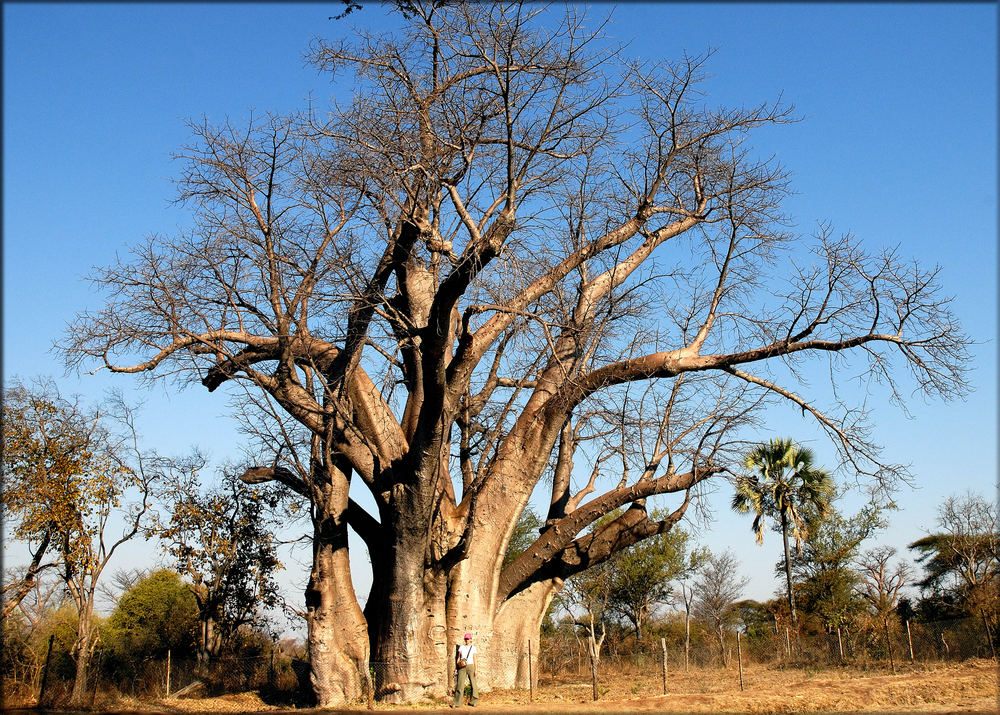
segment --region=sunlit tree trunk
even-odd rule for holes
[[[89,680],[91,664],[91,659],[95,643],[93,608],[92,599],[82,604],[78,614],[77,631],[77,636],[72,650],[75,661],[75,673],[73,687],[70,699],[70,706],[81,707],[89,703]]]
[[[561,579],[538,582],[507,600],[501,607],[493,623],[492,647],[484,653],[483,668],[490,674],[489,683],[490,687],[527,689],[532,685],[529,679],[533,674],[536,681],[538,677],[538,660],[540,649],[540,631],[542,622],[549,606],[562,587]]]
[[[305,595],[307,611],[308,642],[314,690],[320,707],[359,701],[364,694],[368,675],[368,637],[366,623],[353,589],[349,559],[346,522],[348,481],[339,473],[332,469],[333,479],[328,477],[317,488],[318,495],[314,517],[313,564]]]

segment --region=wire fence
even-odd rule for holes
[[[905,622],[871,623],[868,627],[797,636],[791,629],[780,628],[750,636],[733,631],[717,634],[699,631],[686,648],[683,638],[650,638],[638,645],[632,636],[610,639],[595,663],[591,661],[588,639],[568,630],[542,638],[539,650],[530,657],[528,644],[514,653],[485,649],[477,659],[477,676],[482,690],[520,690],[525,703],[567,683],[592,689],[595,698],[612,684],[626,679],[633,695],[656,695],[664,692],[670,679],[672,693],[685,686],[698,693],[705,690],[705,682],[719,678],[720,669],[739,679],[744,668],[764,671],[801,669],[804,673],[827,667],[848,666],[890,672],[910,664],[926,664],[995,657],[992,635],[981,620],[969,619],[928,623]],[[372,662],[369,668],[376,701],[382,696],[381,690],[391,678],[389,664]],[[453,671],[442,674],[441,690],[450,695],[455,685]],[[691,672],[692,678],[677,679],[678,670]],[[758,678],[759,686],[768,680]]]
[[[108,663],[99,649],[92,656],[87,690],[91,693],[91,706],[119,702],[124,699],[148,701],[172,697],[211,697],[234,693],[257,692],[265,702],[297,706],[310,704],[312,699],[308,660],[284,654],[276,649],[267,654],[238,656],[224,655],[207,663],[201,662],[190,652],[128,663],[126,667]],[[29,703],[49,707],[67,703],[73,684],[73,672],[65,667],[43,668],[5,672],[3,685],[5,701]]]
[[[597,660],[591,660],[589,640],[568,629],[548,634],[533,654],[529,645],[510,654],[487,649],[477,660],[477,675],[481,691],[502,690],[521,691],[526,701],[567,683],[592,688],[595,700],[600,689],[627,680],[635,695],[655,695],[677,687],[704,688],[702,682],[719,678],[720,669],[739,674],[742,689],[744,667],[761,671],[850,666],[889,671],[912,664],[959,661],[974,658],[996,658],[994,635],[980,619],[940,622],[892,622],[799,637],[790,629],[777,628],[754,634],[695,632],[687,648],[683,637],[650,637],[639,643],[631,635],[608,639]],[[276,645],[271,651],[254,655],[222,656],[205,664],[188,654],[176,654],[129,664],[126,669],[110,670],[100,651],[95,653],[90,685],[95,705],[125,698],[156,700],[168,697],[206,697],[254,691],[267,703],[298,706],[312,705],[309,662],[297,653],[284,653]],[[72,682],[67,673],[26,668],[4,673],[4,690],[10,701],[32,699],[50,705],[66,701]],[[392,690],[393,668],[387,663],[370,662],[360,702],[372,705]],[[451,695],[455,686],[453,671],[438,674],[437,692]],[[679,672],[691,673],[687,680],[675,679]]]
[[[973,658],[996,658],[995,637],[980,619],[924,623],[891,621],[853,630],[846,628],[808,636],[798,635],[787,627],[750,635],[733,632],[716,633],[698,632],[688,646],[683,639],[664,637],[637,644],[634,639],[613,641],[600,653],[598,661],[592,664],[589,642],[586,638],[565,634],[543,640],[538,665],[541,678],[552,682],[586,678],[614,678],[629,672],[652,672],[752,666],[775,669],[833,667],[846,665],[891,671],[906,664],[958,661]]]

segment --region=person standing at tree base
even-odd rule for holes
[[[456,657],[456,685],[452,707],[459,707],[462,703],[466,684],[471,684],[471,693],[469,705],[474,707],[478,701],[478,686],[476,676],[476,664],[475,659],[477,652],[476,646],[472,644],[472,633],[465,633],[464,638],[465,644],[457,646]]]

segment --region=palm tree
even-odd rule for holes
[[[792,586],[789,534],[794,536],[798,550],[811,525],[820,521],[828,514],[834,493],[834,486],[830,473],[814,465],[814,455],[810,449],[797,446],[791,439],[776,438],[753,449],[744,459],[744,466],[752,473],[737,479],[731,508],[741,513],[754,512],[755,516],[752,526],[758,544],[762,543],[767,517],[776,518],[780,525],[783,539],[788,602],[793,625],[798,625]]]

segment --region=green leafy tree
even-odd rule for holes
[[[609,583],[608,608],[628,621],[632,626],[637,642],[642,642],[642,628],[652,614],[656,607],[669,601],[673,593],[672,580],[683,570],[687,553],[688,533],[676,528],[670,531],[647,539],[623,551],[615,557]],[[666,514],[656,514],[655,518],[664,518]]]
[[[530,508],[526,508],[518,518],[508,544],[503,564],[508,565],[518,558],[536,539],[539,531],[544,524],[536,513]]]
[[[866,507],[853,516],[845,517],[832,505],[822,520],[810,519],[815,525],[802,542],[802,548],[791,555],[791,565],[795,586],[798,610],[815,620],[816,624],[829,633],[853,621],[863,613],[865,605],[857,590],[859,578],[855,563],[863,543],[886,523],[877,507]],[[786,564],[781,560],[775,568],[784,575]]]
[[[172,559],[178,571],[188,577],[198,612],[198,658],[203,664],[219,654],[225,642],[243,625],[262,626],[266,619],[266,610],[279,604],[279,596],[274,574],[283,567],[277,556],[277,543],[273,532],[279,499],[275,489],[247,487],[231,469],[224,470],[218,485],[203,489],[198,478],[198,469],[193,465],[191,470],[175,473],[163,495],[169,510],[169,519],[155,530],[165,550]]]
[[[734,609],[744,633],[751,638],[758,637],[772,631],[774,620],[773,612],[766,603],[762,603],[752,599],[745,599],[734,603]]]
[[[755,518],[751,527],[758,543],[762,543],[767,518],[775,518],[783,539],[787,596],[793,624],[797,625],[789,542],[789,535],[793,536],[799,549],[810,528],[822,521],[828,511],[834,492],[834,486],[829,472],[814,466],[814,455],[810,449],[797,446],[791,439],[776,438],[753,449],[744,459],[744,465],[752,474],[737,477],[731,508],[741,513],[753,512]]]
[[[67,599],[57,607],[47,612],[41,626],[32,636],[31,642],[36,654],[37,660],[41,665],[49,658],[49,677],[75,683],[78,677],[78,658],[76,653],[79,627],[79,614],[72,599]],[[49,656],[49,637],[53,637],[52,642],[51,656]]]
[[[145,659],[162,659],[170,651],[178,655],[193,651],[196,641],[198,618],[197,604],[191,591],[176,572],[168,569],[160,569],[141,579],[122,595],[105,625],[103,636],[106,654],[113,669],[121,671]]]

